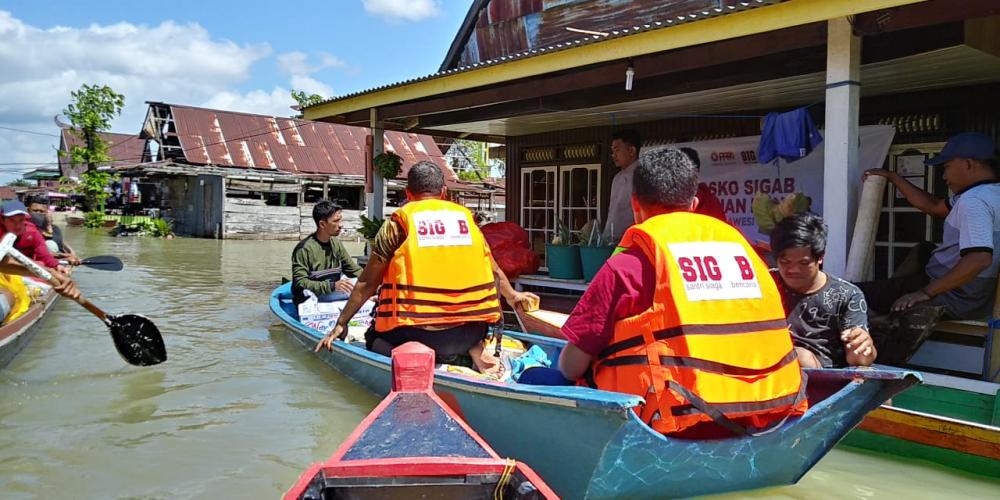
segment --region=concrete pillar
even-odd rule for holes
[[[824,170],[823,217],[829,228],[829,233],[824,270],[840,276],[845,270],[849,243],[852,234],[857,212],[858,194],[862,172],[859,163],[859,112],[861,39],[854,35],[851,25],[845,17],[828,21],[828,33],[825,107]]]
[[[380,174],[375,170],[372,175],[373,189],[373,193],[369,194],[370,199],[366,200],[368,209],[368,217],[372,219],[384,217],[384,209],[386,197],[385,189],[386,183]],[[382,124],[378,119],[377,114],[377,110],[373,108],[370,112],[370,125],[372,132],[372,159],[384,152],[384,129]]]

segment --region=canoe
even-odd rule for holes
[[[0,327],[0,368],[5,367],[30,341],[48,310],[56,301],[58,294],[53,291],[49,290],[40,300],[36,302],[22,315],[15,320]]]
[[[850,433],[844,441],[845,445],[911,459],[923,460],[974,474],[1000,478],[1000,384],[934,374],[924,373],[925,384],[893,398],[892,406],[883,406],[869,414],[858,428]]]
[[[801,417],[788,419],[780,428],[763,435],[700,441],[679,440],[659,434],[640,421],[631,409],[643,401],[637,396],[580,387],[550,387],[500,383],[452,373],[439,373],[434,382],[435,391],[502,455],[515,456],[532,465],[555,491],[565,498],[641,498],[686,497],[795,483],[872,410],[897,393],[921,381],[918,373],[898,370],[854,369],[850,370],[809,370],[808,393],[812,407]],[[364,346],[337,341],[332,351],[317,353],[323,361],[376,394],[388,394],[391,384],[389,358],[367,351]],[[288,283],[277,288],[270,297],[270,310],[286,326],[293,337],[311,351],[323,335],[297,322]],[[553,360],[566,341],[516,332],[504,334],[541,347]]]
[[[556,494],[524,463],[502,458],[433,392],[434,368],[434,352],[421,344],[412,342],[395,349],[392,354],[392,391],[354,430],[328,461],[312,465],[285,495],[284,500],[321,500],[331,498],[436,498],[441,499],[498,498],[529,500],[557,499]]]

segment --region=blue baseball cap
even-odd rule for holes
[[[936,156],[925,161],[925,165],[939,165],[956,158],[983,160],[987,160],[992,158],[997,155],[996,146],[992,138],[982,133],[970,132],[966,132],[950,137],[941,152]]]
[[[2,209],[2,215],[6,217],[7,216],[12,216],[20,214],[28,215],[27,209],[23,203],[17,200],[12,200],[3,204]]]

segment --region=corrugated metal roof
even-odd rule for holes
[[[109,166],[118,167],[139,163],[142,159],[146,141],[137,135],[113,133],[100,133],[101,138],[109,144],[108,154],[113,160]],[[86,166],[75,166],[71,164],[68,156],[58,155],[58,163],[61,174],[67,177],[76,177],[81,173],[86,170]],[[61,149],[67,153],[76,145],[83,146],[84,142],[73,133],[72,129],[65,128],[61,130]]]
[[[480,63],[437,72],[429,75],[401,81],[328,99],[309,107],[313,107],[328,103],[356,97],[414,83],[498,65],[591,44],[638,34],[705,19],[734,13],[783,2],[788,0],[743,0],[730,5],[721,6],[636,26],[628,26],[617,29],[607,30],[606,35],[591,35],[549,46],[528,50],[518,53],[489,60]]]
[[[186,162],[194,164],[259,169],[274,169],[294,174],[335,175],[365,175],[367,128],[329,123],[166,104],[170,109]],[[385,131],[385,150],[395,152],[403,159],[402,177],[412,165],[420,161],[429,161],[438,165],[450,180],[458,179],[432,137],[413,133]]]

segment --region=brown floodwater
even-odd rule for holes
[[[45,498],[278,498],[310,463],[326,459],[377,402],[377,398],[344,378],[295,343],[267,310],[269,292],[289,271],[289,255],[295,242],[251,242],[190,239],[110,238],[101,233],[68,227],[67,238],[82,256],[112,254],[121,257],[127,268],[118,274],[80,268],[75,275],[84,293],[109,312],[145,313],[157,323],[165,339],[170,360],[156,367],[134,368],[120,360],[105,327],[80,307],[64,300],[53,307],[31,343],[0,374],[0,499]],[[732,498],[866,499],[871,498],[998,498],[1000,483],[965,475],[923,463],[898,460],[872,454],[836,449],[797,485],[726,496]]]

